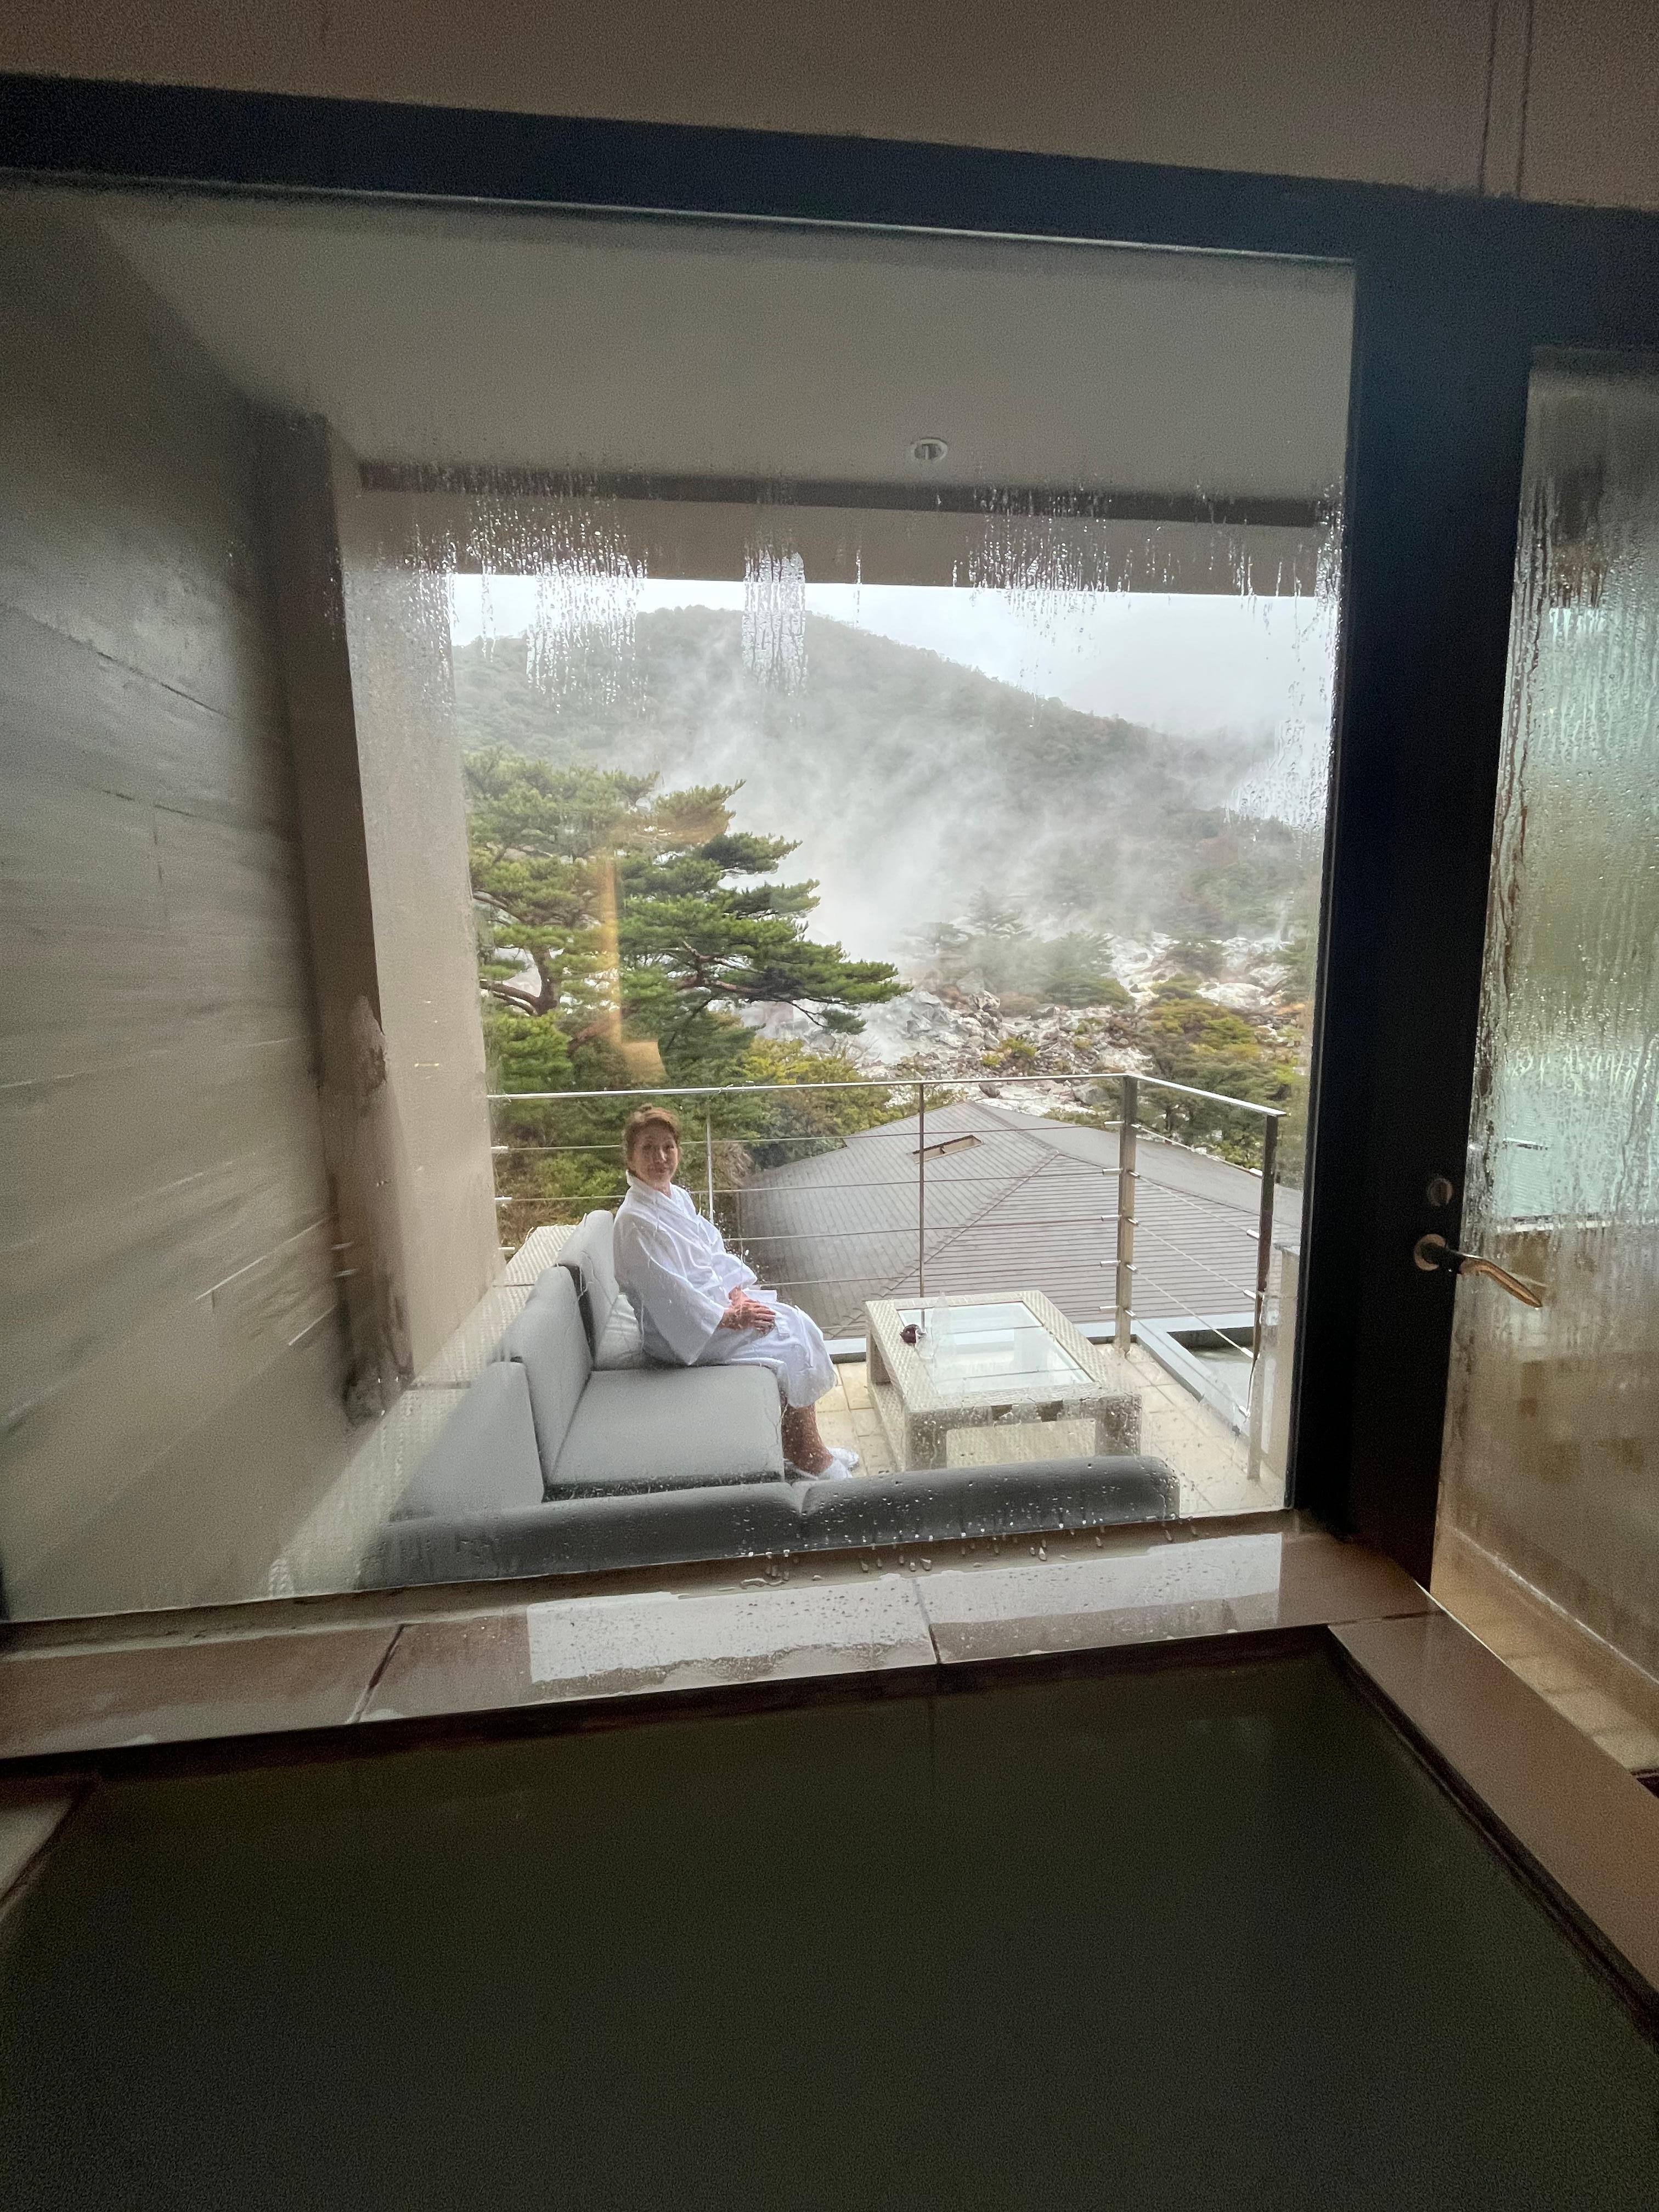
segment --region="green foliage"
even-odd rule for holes
[[[496,1187],[503,1241],[514,1247],[540,1222],[574,1222],[595,1206],[615,1206],[626,1188],[620,1149],[622,1127],[635,1100],[617,1098],[597,1089],[589,1099],[497,1106],[494,1115]]]
[[[1046,1118],[1071,1125],[1105,1130],[1117,1130],[1121,1124],[1117,1107],[1104,1103],[1075,1108],[1052,1106],[1046,1109]],[[1094,1095],[1104,1098],[1110,1094],[1097,1085]]]
[[[568,1043],[597,1005],[596,974],[602,954],[599,907],[602,886],[595,855],[651,831],[650,780],[582,767],[556,768],[495,749],[465,761],[471,873],[479,919],[481,983],[491,999],[524,1015],[559,1018]]]
[[[1127,1011],[1134,1005],[1131,994],[1110,971],[1109,949],[1097,935],[1082,931],[1045,942],[1040,948],[1038,996],[1044,1003],[1076,1007],[1108,1006]]]
[[[1000,998],[1021,993],[1032,981],[1032,948],[1030,931],[1016,913],[982,896],[977,900],[966,924],[940,920],[920,933],[910,948],[912,970],[925,980],[951,983],[969,991],[987,991]]]
[[[1221,1059],[1259,1060],[1261,1051],[1251,1025],[1237,1013],[1200,994],[1191,977],[1178,975],[1156,988],[1151,1004],[1141,1012],[1141,1028],[1148,1048],[1159,1061],[1159,1072],[1174,1079],[1195,1080],[1179,1070]]]
[[[502,1006],[486,1004],[483,1015],[491,1091],[519,1092],[564,1090],[575,1087],[576,1079],[568,1038],[557,1022],[545,1016],[536,1016]]]
[[[729,807],[736,787],[709,785],[661,793],[652,777],[517,756],[495,747],[466,761],[470,859],[479,921],[480,975],[491,1090],[507,1093],[585,1090],[592,1099],[510,1101],[496,1109],[495,1135],[504,1234],[518,1242],[538,1219],[573,1219],[594,1205],[615,1203],[624,1189],[621,1129],[635,1100],[610,1095],[639,1086],[636,1044],[654,1042],[670,1082],[690,1085],[854,1080],[859,1072],[845,1057],[757,1038],[732,1011],[746,1002],[786,1001],[811,1016],[828,1034],[856,1032],[860,1008],[893,997],[903,988],[887,963],[849,961],[840,947],[806,936],[817,886],[769,881],[794,847],[788,842],[733,830]],[[750,1158],[772,1165],[900,1111],[882,1084],[848,1092],[801,1093],[786,1101],[711,1100],[705,1112],[704,1147],[720,1140],[723,1178],[741,1178]]]
[[[1159,926],[1188,940],[1268,933],[1282,927],[1287,911],[1293,916],[1317,902],[1318,862],[1304,835],[1274,822],[1241,822],[1223,817],[1206,823],[1193,820],[1194,845],[1167,880],[1158,902]]]
[[[840,946],[809,939],[805,919],[816,905],[816,885],[769,881],[794,847],[787,841],[734,831],[729,806],[737,786],[701,786],[661,793],[653,778],[521,757],[496,747],[467,760],[470,860],[481,924],[481,987],[501,1008],[557,1024],[567,1054],[621,1019],[614,1041],[654,1040],[668,1070],[685,1081],[725,1080],[747,1046],[724,1016],[742,1004],[773,1001],[794,1005],[833,1034],[856,1033],[859,1008],[894,997],[902,988],[888,963],[849,961]],[[518,1032],[498,1031],[497,1048],[522,1060],[531,1045]]]
[[[1017,1036],[1006,1039],[994,1052],[983,1055],[981,1063],[986,1068],[1006,1074],[1028,1074],[1036,1069],[1039,1056],[1036,1047],[1027,1039]]]
[[[792,1086],[750,1098],[735,1093],[718,1101],[722,1127],[741,1136],[754,1167],[771,1168],[836,1148],[848,1136],[915,1111],[914,1097],[887,1082],[859,1083],[857,1089],[829,1091],[799,1087],[834,1083],[857,1083],[862,1071],[845,1055],[811,1050],[796,1041],[756,1038],[744,1059],[742,1082]]]
[[[1107,1007],[1126,1012],[1134,1005],[1131,995],[1111,971],[1110,945],[1098,933],[1079,929],[1052,938],[1036,934],[1017,909],[981,895],[963,923],[939,921],[921,934],[913,948],[913,959],[928,979],[969,988],[983,988],[999,998],[1005,1013],[1030,1012],[1045,1006]]]
[[[1287,1110],[1299,1085],[1296,1062],[1271,1055],[1256,1025],[1200,994],[1191,977],[1177,976],[1160,985],[1139,1015],[1139,1038],[1158,1074],[1170,1081]],[[1149,1089],[1144,1095],[1143,1118],[1148,1125],[1246,1164],[1259,1164],[1261,1154],[1261,1117],[1201,1100]]]
[[[495,640],[477,639],[455,652],[453,663],[456,710],[464,747],[471,752],[498,748],[521,756],[561,760],[595,750],[581,741],[599,732],[573,720],[568,704],[556,705],[531,684],[526,667],[526,641],[522,636]]]
[[[975,897],[968,917],[968,933],[972,938],[1000,940],[1010,945],[1018,944],[1030,934],[1029,925],[1017,908],[1005,905],[989,893],[981,892]]]
[[[1223,974],[1226,963],[1224,950],[1221,943],[1212,938],[1187,938],[1171,945],[1170,956],[1183,969],[1205,981],[1213,981]]]

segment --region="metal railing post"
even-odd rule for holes
[[[1254,1306],[1254,1320],[1249,1393],[1248,1480],[1260,1481],[1266,1381],[1264,1362],[1266,1320],[1270,1282],[1279,1131],[1278,1120],[1266,1120],[1263,1125],[1263,1149]]]
[[[706,1171],[706,1180],[708,1218],[713,1221],[714,1215],[714,1182],[712,1138],[712,1107],[705,1111]]]
[[[925,1300],[926,1152],[926,1083],[918,1083],[918,1252],[917,1263],[919,1302]]]
[[[1127,1358],[1132,1345],[1135,1229],[1135,1202],[1138,1094],[1139,1085],[1135,1077],[1126,1075],[1121,1079],[1121,1115],[1118,1148],[1118,1206],[1115,1285],[1115,1352]]]

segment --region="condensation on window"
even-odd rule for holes
[[[742,656],[744,668],[763,683],[782,692],[799,691],[806,681],[806,575],[803,557],[793,547],[756,538],[744,550]]]
[[[1442,1547],[1468,1542],[1648,1671],[1659,1670],[1659,372],[1557,362],[1535,368],[1529,402],[1522,504],[1462,1240],[1540,1287],[1544,1305],[1534,1313],[1476,1279],[1459,1283],[1443,1484]]]

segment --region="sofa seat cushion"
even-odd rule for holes
[[[515,1362],[492,1362],[469,1387],[420,1463],[393,1512],[394,1520],[501,1511],[541,1503],[545,1491],[526,1370]]]
[[[757,1368],[672,1369],[649,1367],[622,1373],[597,1371],[591,1376],[566,1433],[549,1486],[549,1497],[564,1498],[702,1486],[784,1475],[778,1390],[770,1371]]]

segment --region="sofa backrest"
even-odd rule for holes
[[[558,1252],[554,1266],[568,1273],[576,1291],[579,1311],[591,1354],[596,1350],[599,1334],[596,1321],[604,1317],[595,1313],[596,1299],[589,1283],[593,1273],[592,1247],[596,1240],[594,1222],[610,1223],[611,1216],[589,1212],[571,1232]]]
[[[556,1264],[570,1273],[577,1285],[580,1311],[594,1365],[604,1370],[646,1365],[638,1320],[630,1304],[621,1291],[615,1269],[613,1242],[614,1217],[610,1212],[597,1210],[587,1214],[561,1249]]]
[[[396,1521],[435,1516],[447,1517],[505,1510],[542,1501],[545,1483],[537,1443],[526,1370],[516,1361],[490,1363],[469,1387],[418,1467],[392,1516]]]
[[[544,1482],[550,1478],[593,1364],[577,1308],[576,1291],[571,1273],[560,1266],[548,1268],[538,1279],[524,1310],[504,1334],[494,1357],[497,1362],[514,1362],[523,1368],[528,1387],[537,1444]]]

